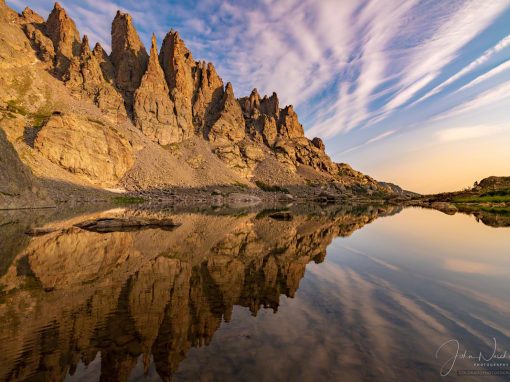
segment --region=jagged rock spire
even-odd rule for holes
[[[31,45],[36,52],[39,59],[46,64],[48,68],[53,67],[55,56],[55,48],[53,42],[46,34],[46,24],[44,19],[38,14],[28,7],[26,7],[21,14],[18,21],[23,27],[25,33],[30,41]]]
[[[92,54],[90,47],[89,40],[87,35],[84,35],[82,40],[80,52],[80,56],[87,55],[87,56]]]
[[[177,115],[177,121],[180,129],[185,132],[185,137],[189,137],[194,133],[193,124],[192,106],[195,90],[194,72],[196,67],[196,63],[191,54],[176,31],[170,30],[164,38],[159,58],[162,66],[172,99],[175,104]]]
[[[261,113],[277,118],[278,118],[280,110],[279,105],[279,100],[277,95],[274,91],[271,96],[269,98],[266,96],[262,99],[260,103],[260,107]]]
[[[126,113],[123,100],[121,96],[111,83],[106,80],[102,70],[100,61],[97,59],[95,54],[91,51],[88,37],[84,34],[81,44],[79,57],[74,57],[63,76],[66,85],[74,91],[78,91],[83,96],[90,98],[112,121],[117,122],[122,121],[126,119]]]
[[[115,69],[115,81],[117,86],[121,91],[124,97],[127,110],[132,110],[133,98],[134,93],[139,86],[143,75],[147,69],[148,55],[144,47],[133,24],[131,15],[118,11],[112,23],[112,28],[111,32],[112,38],[112,46],[111,61]]]
[[[247,117],[249,117],[260,112],[260,107],[261,99],[257,89],[255,88],[254,88],[251,93],[249,97],[245,97],[241,99],[240,100],[241,105]]]
[[[218,119],[212,126],[208,135],[210,141],[217,145],[231,144],[242,140],[245,136],[245,122],[241,108],[237,100],[234,95],[232,84],[229,81],[226,86],[222,101],[221,111]]]
[[[26,23],[41,24],[45,22],[44,18],[27,6],[28,7],[25,7],[21,14],[22,17]]]
[[[195,71],[195,89],[196,87],[193,106],[193,120],[196,130],[204,136],[206,136],[212,120],[217,116],[223,95],[223,82],[217,73],[213,64],[203,61],[198,63],[198,65]]]
[[[79,33],[74,22],[67,14],[58,1],[55,5],[46,22],[46,30],[48,37],[52,40],[56,56],[55,69],[58,75],[62,75],[65,73],[73,58],[79,56],[80,52],[81,41]]]
[[[298,117],[294,110],[292,105],[289,105],[281,111],[280,116],[279,131],[279,135],[285,138],[291,139],[304,137],[304,130],[298,119]]]
[[[97,42],[93,50],[93,54],[98,62],[99,64],[105,80],[111,83],[114,83],[115,71],[113,66],[108,55],[99,42]]]
[[[152,44],[147,69],[141,80],[140,86],[136,91],[134,97],[134,121],[138,128],[147,136],[162,145],[182,141],[184,132],[178,127],[176,117],[174,113],[174,105],[170,98],[169,91],[164,74],[159,62],[157,48],[156,36],[153,33],[152,40]]]

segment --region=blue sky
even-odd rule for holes
[[[409,189],[424,192],[458,189],[472,184],[475,180],[488,175],[510,175],[510,0],[451,0],[445,1],[345,0],[157,1],[153,0],[103,1],[92,0],[74,1],[64,0],[60,2],[76,22],[82,34],[87,34],[92,43],[99,40],[109,51],[111,22],[118,8],[130,13],[145,44],[149,46],[151,33],[155,32],[160,42],[170,27],[178,30],[196,59],[212,61],[225,82],[232,81],[237,96],[247,95],[256,86],[261,94],[277,91],[282,104],[294,104],[309,137],[320,136],[324,138],[328,152],[337,162],[346,162],[378,179],[395,182]],[[46,18],[54,3],[46,0],[6,0],[18,11],[28,5]]]

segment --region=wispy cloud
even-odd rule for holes
[[[487,50],[479,57],[475,60],[470,63],[465,67],[434,88],[419,99],[415,103],[421,102],[442,91],[448,86],[485,63],[495,55],[505,48],[510,45],[510,34],[501,40],[494,46]]]
[[[455,107],[436,116],[433,120],[442,120],[467,113],[472,111],[479,110],[483,107],[495,104],[504,100],[510,97],[510,81],[508,81],[494,88],[490,89]]]
[[[340,154],[346,154],[354,151],[371,144],[382,140],[390,136],[395,134],[398,130],[390,130],[382,133],[371,138],[367,140],[363,143],[352,147],[346,150],[333,154],[333,155]]]
[[[438,141],[444,143],[448,143],[466,140],[475,139],[490,135],[502,130],[503,126],[499,125],[476,125],[476,126],[449,128],[438,131],[436,134]]]
[[[495,67],[489,71],[477,77],[462,87],[458,89],[455,93],[462,91],[466,89],[471,88],[479,84],[504,72],[510,68],[510,60],[508,60]]]

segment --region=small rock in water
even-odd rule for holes
[[[287,211],[279,211],[269,215],[269,217],[275,220],[285,221],[289,221],[293,220],[293,216],[292,216],[291,212]]]
[[[91,220],[89,220],[76,224],[75,227],[95,232],[106,233],[120,231],[129,231],[147,228],[152,228],[173,229],[181,224],[176,223],[170,219],[145,219],[128,217],[126,218],[102,218]]]
[[[56,231],[58,229],[51,227],[39,227],[35,228],[32,228],[26,231],[26,234],[30,236],[40,236],[48,234]]]

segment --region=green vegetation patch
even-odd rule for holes
[[[6,114],[10,119],[16,118],[16,115],[20,115],[26,117],[32,121],[32,128],[41,128],[45,124],[52,114],[51,108],[47,106],[42,107],[35,112],[31,112],[26,108],[22,104],[19,100],[9,100],[7,103]]]
[[[17,101],[15,100],[9,100],[7,103],[7,110],[11,112],[25,116],[29,114],[28,110],[24,107]]]
[[[144,202],[145,201],[142,197],[126,196],[119,196],[113,198],[114,203],[121,205],[132,204],[139,204]]]
[[[510,196],[510,189],[505,189],[501,190],[497,190],[489,191],[481,195],[482,197],[487,196]]]
[[[255,181],[256,185],[262,190],[268,192],[274,192],[289,193],[289,190],[283,187],[276,185],[270,185],[265,183],[261,181]]]
[[[479,196],[473,196],[463,197],[461,196],[452,198],[452,202],[457,203],[479,203],[492,202],[496,203],[505,202],[510,202],[510,195],[484,195],[486,194]]]

